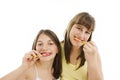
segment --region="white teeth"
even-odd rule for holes
[[[48,56],[52,53],[46,52],[45,53],[41,53],[42,56]]]
[[[48,54],[43,54],[41,55],[46,56]]]

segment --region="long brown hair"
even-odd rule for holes
[[[65,33],[64,44],[65,58],[68,64],[69,62],[70,64],[70,53],[72,48],[72,44],[71,44],[69,36],[71,29],[72,28],[74,24],[79,24],[85,26],[89,31],[93,32],[95,27],[95,20],[94,19],[89,13],[85,12],[82,12],[73,17],[68,25],[68,26]],[[78,68],[79,68],[84,65],[85,61],[84,50],[83,52],[83,47],[79,48],[82,50],[80,55],[76,58],[78,59],[81,58],[81,60],[80,64]],[[92,32],[88,40],[89,41],[90,41],[92,37]]]
[[[51,38],[52,41],[57,45],[58,51],[58,52],[55,57],[52,67],[54,69],[53,74],[53,75],[57,80],[61,75],[62,69],[62,65],[61,61],[62,63],[61,58],[61,47],[60,42],[58,38],[54,32],[48,29],[44,30],[40,30],[38,33],[38,34],[35,39],[33,43],[32,49],[33,51],[33,49],[36,50],[36,47],[37,41],[40,35],[43,34],[47,35],[50,39]]]

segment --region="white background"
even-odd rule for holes
[[[95,41],[99,49],[100,54],[102,62],[104,77],[105,80],[120,80],[119,74],[120,74],[120,47],[119,49],[120,41],[120,35],[119,37],[120,31],[119,29],[120,25],[120,21],[119,0],[0,0],[0,77],[1,77],[15,69],[20,65],[21,65],[22,59],[25,53],[31,50],[32,44],[35,37],[40,29],[45,29],[47,28],[53,30],[58,36],[60,40],[63,40],[64,34],[64,32],[66,28],[68,23],[73,16],[80,12],[89,12],[95,18],[96,22],[96,28],[94,33],[93,34],[93,41]]]

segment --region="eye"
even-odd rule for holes
[[[86,30],[86,34],[91,34],[91,32],[87,31]]]
[[[42,43],[37,43],[38,46],[42,46]]]
[[[49,41],[48,44],[50,45],[54,45],[54,42],[53,41]]]
[[[54,45],[54,43],[53,42],[49,42],[49,45]]]
[[[80,27],[76,27],[77,29],[82,31],[82,28]]]
[[[40,46],[43,44],[38,44]]]
[[[77,29],[82,29],[79,27],[77,27]]]
[[[82,29],[78,26],[76,26],[77,29]]]

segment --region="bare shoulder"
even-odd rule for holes
[[[34,80],[35,76],[34,72],[34,68],[32,67],[29,69],[25,72],[23,72],[25,73],[21,75],[18,79],[19,80]]]

